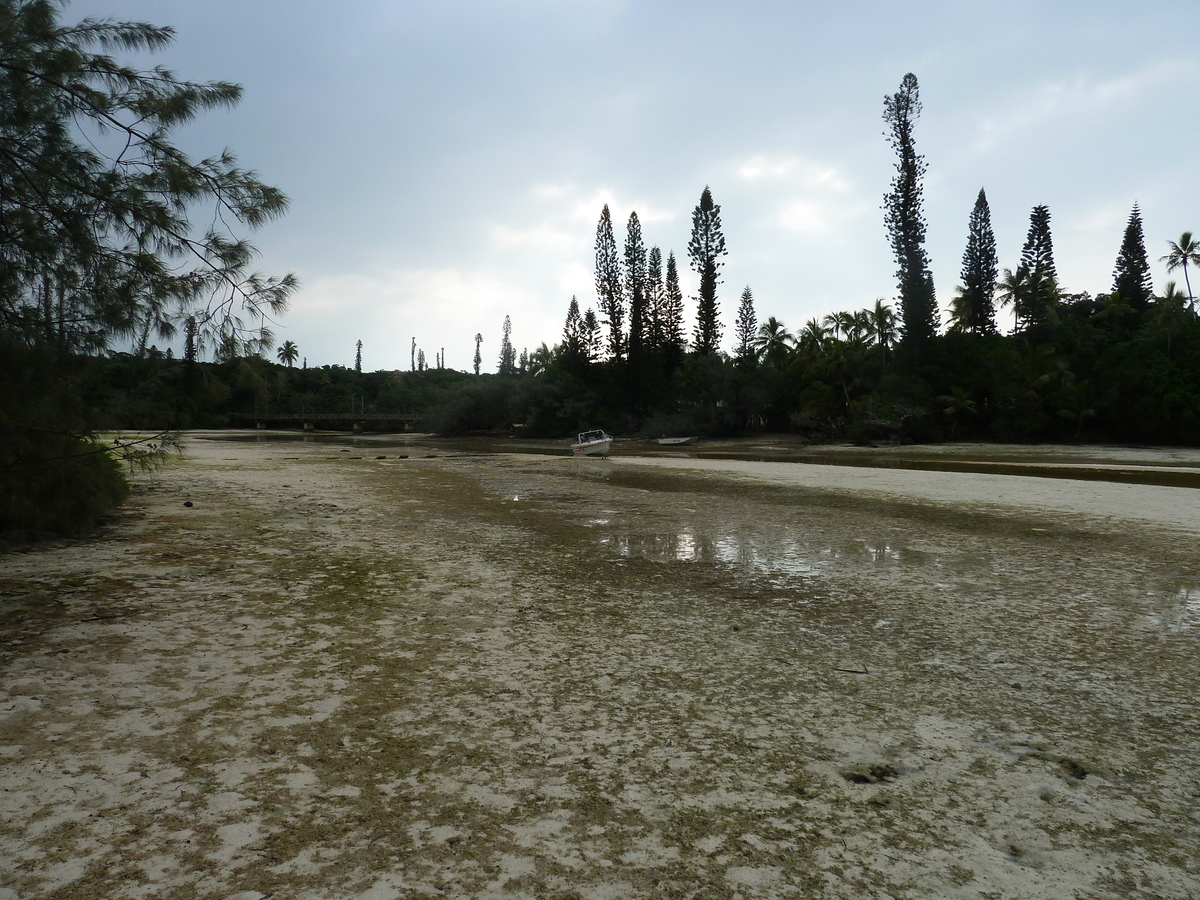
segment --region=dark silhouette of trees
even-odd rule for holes
[[[570,372],[579,373],[583,371],[589,361],[588,357],[587,338],[585,333],[584,324],[579,308],[577,298],[573,295],[570,302],[563,332],[563,338],[561,346],[561,359]]]
[[[916,152],[913,131],[922,109],[916,75],[909,73],[904,76],[899,90],[884,99],[884,119],[889,129],[884,133],[897,156],[891,188],[884,198],[885,224],[896,262],[902,338],[916,348],[930,340],[938,329],[939,317],[932,275],[924,245],[927,227],[922,208],[923,180],[927,167],[924,157]]]
[[[625,351],[624,332],[624,299],[620,264],[609,207],[605,203],[598,223],[595,242],[595,284],[600,314],[609,328],[608,351],[613,360],[622,360]]]
[[[990,334],[996,331],[994,304],[998,267],[995,237],[992,228],[989,208],[984,190],[981,187],[969,220],[967,245],[962,260],[961,285],[954,301],[954,327],[975,334]]]
[[[756,356],[774,368],[782,368],[795,341],[782,322],[771,315],[758,329],[753,339],[752,344]]]
[[[672,370],[679,364],[686,347],[686,339],[684,327],[684,306],[683,297],[679,282],[677,264],[672,250],[667,257],[664,293],[664,309],[662,320],[664,348],[668,363],[668,369]]]
[[[752,368],[758,359],[755,341],[758,334],[758,325],[751,288],[747,285],[741,294],[735,328],[735,338],[736,344],[735,359],[741,367],[745,369]]]
[[[299,357],[299,352],[295,343],[290,340],[286,340],[280,347],[277,352],[277,357],[282,363],[291,368]],[[361,371],[361,365],[358,370]]]
[[[251,270],[256,251],[241,233],[253,231],[286,212],[286,195],[239,166],[229,150],[197,161],[175,144],[174,131],[206,111],[237,105],[242,90],[231,82],[186,82],[163,68],[141,71],[108,54],[162,51],[173,42],[173,30],[144,23],[91,20],[65,25],[59,19],[65,4],[48,0],[6,0],[0,4],[0,374],[0,531],[21,537],[83,530],[126,490],[110,443],[96,443],[94,433],[107,424],[104,406],[86,401],[87,354],[105,353],[116,341],[131,340],[139,347],[142,364],[166,364],[146,347],[151,336],[170,340],[188,320],[189,365],[208,347],[232,356],[265,351],[274,345],[270,323],[283,312],[298,283],[293,276],[269,277]],[[153,462],[153,455],[131,446],[123,455],[133,464]]]
[[[898,331],[896,316],[893,308],[881,299],[877,299],[874,305],[868,312],[870,324],[870,331],[880,349],[882,366],[886,369],[889,348],[894,344]]]
[[[1182,268],[1188,293],[1189,308],[1195,311],[1194,300],[1188,274],[1188,266],[1195,266],[1200,267],[1200,242],[1193,238],[1192,232],[1184,231],[1178,242],[1168,241],[1170,252],[1159,260],[1167,264],[1168,273],[1174,272],[1178,268]]]
[[[1134,312],[1140,313],[1148,308],[1153,299],[1153,289],[1143,231],[1143,226],[1139,208],[1135,201],[1124,234],[1122,244],[1115,262],[1113,291],[1118,292]]]
[[[588,363],[596,362],[600,359],[602,351],[601,343],[602,339],[600,322],[594,309],[589,307],[583,315],[583,332],[587,354]]]
[[[649,332],[649,318],[647,304],[647,253],[644,243],[640,223],[636,212],[631,212],[627,225],[627,234],[624,250],[625,276],[625,290],[628,297],[630,318],[627,350],[634,383],[640,378]]]
[[[720,207],[714,203],[710,189],[706,186],[693,212],[691,237],[688,247],[689,258],[693,269],[700,277],[699,294],[697,298],[697,320],[694,333],[694,349],[697,355],[708,355],[716,353],[719,347],[721,336],[717,290],[722,257],[727,253],[720,217]]]
[[[198,339],[198,328],[195,315],[189,315],[185,322],[185,332],[184,359],[189,362],[195,362],[198,355],[197,337]],[[285,346],[291,342],[285,342]]]
[[[1006,282],[1001,288],[1012,298],[1017,319],[1021,327],[1026,328],[1044,324],[1054,316],[1058,300],[1057,272],[1053,256],[1053,247],[1050,226],[1050,212],[1045,205],[1034,206],[1031,215],[1029,228],[1014,282]]]
[[[511,317],[506,315],[502,328],[501,349],[498,364],[498,375],[515,375],[517,371],[517,363],[515,350],[511,342]]]
[[[666,312],[666,291],[663,279],[663,262],[660,247],[654,246],[648,252],[646,276],[646,290],[648,314],[648,329],[647,340],[650,348],[656,353],[661,354],[665,341],[664,323]]]

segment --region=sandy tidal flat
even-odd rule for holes
[[[139,484],[132,502],[94,538],[0,556],[0,898],[407,898],[411,897],[1184,898],[1200,896],[1197,689],[1200,685],[1200,493],[1191,489],[1004,476],[718,461],[447,454],[309,444],[232,443],[195,438],[185,461]]]

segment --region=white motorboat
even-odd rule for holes
[[[659,445],[670,446],[681,446],[688,445],[698,440],[698,436],[672,437],[664,437],[657,438],[656,441]]]
[[[610,451],[613,438],[602,430],[596,430],[578,434],[578,442],[572,445],[573,456],[590,456],[594,455],[606,457]]]

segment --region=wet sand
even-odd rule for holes
[[[187,897],[285,898],[518,897],[1124,898],[1200,896],[1196,691],[1200,684],[1200,493],[1186,488],[985,474],[722,460],[618,457],[610,461],[313,444],[224,443],[194,439],[187,461],[140,483],[131,503],[96,537],[3,556],[0,598],[0,898]],[[1139,460],[1102,452],[1087,465],[1192,465],[1169,452],[1139,451]]]

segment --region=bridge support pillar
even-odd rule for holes
[[[363,424],[359,422],[355,422],[352,426],[352,432],[358,434],[363,433]]]
[[[304,422],[303,427],[303,431],[310,432],[314,431],[314,426],[312,422]]]
[[[256,428],[259,429],[265,429],[266,425],[264,422],[258,421],[260,422],[256,422]]]

